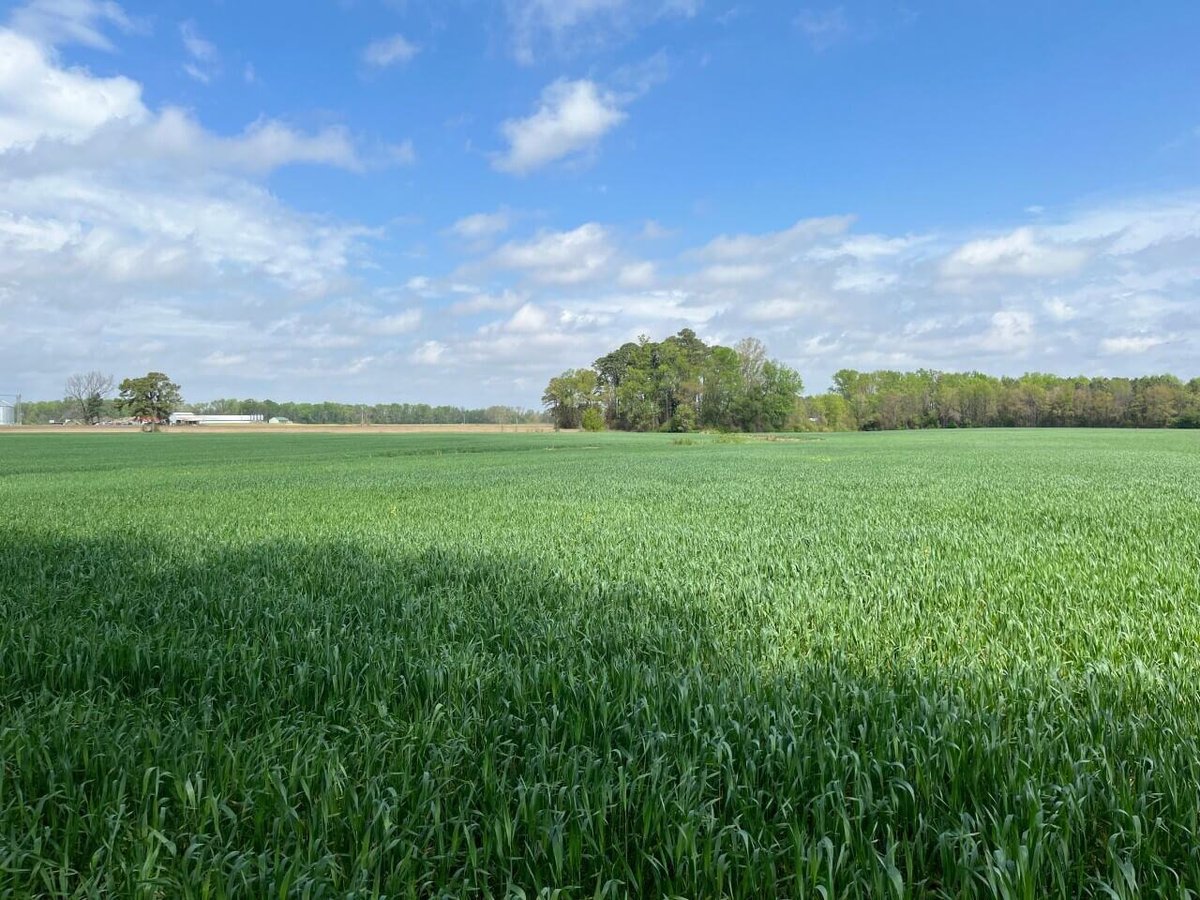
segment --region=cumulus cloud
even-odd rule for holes
[[[605,274],[617,254],[608,231],[598,223],[588,223],[569,231],[542,231],[528,241],[506,243],[493,254],[492,263],[501,268],[519,270],[535,281],[547,284],[572,285],[598,278]]]
[[[1038,278],[1066,275],[1078,270],[1088,258],[1087,250],[1081,247],[1037,239],[1033,228],[1023,227],[1007,234],[970,241],[957,248],[945,261],[942,271],[950,278],[972,278],[1011,275]]]
[[[720,235],[666,260],[631,261],[620,258],[618,232],[597,222],[566,232],[545,231],[507,245],[488,259],[493,265],[511,269],[531,287],[520,317],[536,326],[547,374],[552,365],[572,364],[643,332],[660,336],[687,324],[709,339],[731,342],[748,333],[763,336],[773,352],[799,368],[816,390],[840,367],[977,369],[1015,375],[1028,368],[1134,375],[1151,367],[1173,368],[1190,377],[1186,350],[1200,335],[1193,295],[1200,286],[1200,267],[1190,262],[1198,246],[1195,215],[1200,213],[1200,196],[1176,195],[1046,216],[1045,222],[1027,229],[893,235],[856,232],[851,215],[802,220],[779,231]],[[486,335],[516,337],[511,313],[482,327]],[[478,335],[461,338],[462,360],[486,356]],[[517,367],[507,343],[494,351],[505,366]],[[578,263],[592,245],[604,248],[591,266]]]
[[[396,34],[372,42],[363,50],[363,60],[368,65],[377,68],[383,68],[411,61],[419,51],[418,47],[400,34]]]
[[[1050,298],[1043,302],[1043,307],[1047,314],[1054,320],[1060,322],[1066,322],[1075,318],[1079,312],[1061,297],[1056,296]]]
[[[353,169],[363,166],[346,130],[334,127],[306,135],[274,119],[252,122],[240,135],[229,137],[213,134],[183,110],[168,106],[156,115],[143,104],[141,84],[124,77],[99,78],[81,69],[63,69],[37,43],[10,30],[0,29],[0,153],[7,168],[45,169],[124,165],[131,166],[146,162],[189,163],[205,168],[224,168],[260,172],[295,163],[327,164]],[[38,154],[22,153],[18,156],[5,151],[28,151],[38,144]]]
[[[533,303],[526,303],[517,310],[504,326],[505,330],[518,333],[538,333],[545,330],[549,322],[549,317],[543,309]]]
[[[140,85],[125,77],[98,78],[76,69],[64,69],[50,62],[46,50],[32,39],[12,31],[0,29],[0,153],[15,148],[28,148],[40,140],[48,139],[79,143],[110,122],[138,124],[148,119],[148,112],[142,102]]]
[[[981,339],[981,345],[984,350],[996,352],[1011,352],[1018,353],[1027,349],[1032,344],[1034,337],[1034,318],[1030,312],[1023,310],[999,310],[990,316],[990,326]]]
[[[499,171],[522,175],[559,160],[593,150],[607,133],[621,123],[626,117],[616,96],[589,80],[568,81],[560,79],[544,89],[536,112],[525,118],[508,120],[501,125],[501,131],[510,146],[494,158],[493,165]]]
[[[232,137],[213,133],[188,114],[169,107],[155,113],[144,104],[141,85],[126,77],[98,77],[81,68],[65,68],[44,41],[8,28],[0,29],[0,284],[18,286],[4,307],[21,325],[0,335],[0,354],[24,386],[50,392],[70,367],[106,357],[130,368],[188,366],[192,377],[238,377],[309,378],[314,372],[349,371],[351,364],[329,358],[368,334],[375,340],[412,331],[420,326],[420,312],[380,307],[352,316],[331,307],[287,342],[274,343],[280,313],[308,305],[328,306],[339,293],[359,290],[355,270],[372,232],[358,226],[301,213],[287,206],[252,179],[281,165],[304,162],[353,168],[360,164],[352,141],[340,128],[305,134],[273,120],[259,120]],[[55,4],[38,4],[39,15]]]
[[[411,361],[419,365],[433,366],[442,363],[449,347],[439,341],[429,339],[416,348],[410,356]]]

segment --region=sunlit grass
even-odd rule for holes
[[[1112,432],[964,432],[831,436],[803,441],[674,442],[670,436],[17,435],[0,438],[0,895],[193,896],[565,896],[906,897],[1186,896],[1200,885],[1200,449],[1191,434]]]

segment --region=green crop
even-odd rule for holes
[[[1188,432],[958,432],[829,435],[796,440],[674,443],[669,435],[7,435],[0,438],[0,896],[269,897],[1186,897],[1200,892],[1200,442]]]

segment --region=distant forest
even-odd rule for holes
[[[591,368],[568,370],[550,381],[542,398],[557,426],[568,428],[685,431],[704,429],[743,431],[834,431],[910,429],[940,427],[1200,427],[1200,377],[1185,383],[1173,375],[1118,378],[1063,377],[1038,373],[999,378],[976,372],[964,373],[841,370],[835,374],[830,392],[803,397],[800,375],[781,363],[768,359],[762,342],[749,337],[732,348],[706,345],[688,328],[658,343],[643,338],[626,344],[595,361]]]
[[[353,404],[331,402],[303,403],[248,399],[220,399],[209,402],[184,404],[185,409],[199,413],[239,415],[262,414],[266,420],[278,417],[299,424],[407,424],[517,424],[547,422],[547,415],[543,411],[501,406],[473,409],[444,405],[436,406],[421,403]],[[66,400],[26,402],[22,404],[22,419],[27,424],[43,424],[81,419],[78,402]],[[99,415],[100,420],[116,419],[124,415],[111,399],[105,399]]]
[[[475,409],[418,403],[355,404],[330,402],[304,403],[248,399],[226,399],[183,405],[183,409],[210,414],[257,414],[303,424],[520,424],[549,422],[566,429],[646,431],[838,431],[970,427],[1085,427],[1200,428],[1200,377],[1185,382],[1173,375],[1115,378],[1029,373],[1016,378],[967,373],[839,370],[828,393],[805,396],[799,373],[769,357],[761,341],[748,337],[732,347],[707,344],[686,328],[658,343],[642,336],[597,359],[590,368],[571,369],[550,380],[543,395],[544,411],[497,405]],[[27,424],[118,419],[123,415],[110,393],[114,379],[96,372],[68,380],[68,399],[22,403],[22,420]],[[102,389],[82,394],[76,382],[89,378]]]

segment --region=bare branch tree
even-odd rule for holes
[[[93,424],[99,421],[102,413],[104,400],[113,390],[114,380],[112,376],[94,370],[89,372],[72,374],[67,380],[65,389],[66,399],[77,407],[84,422]]]

